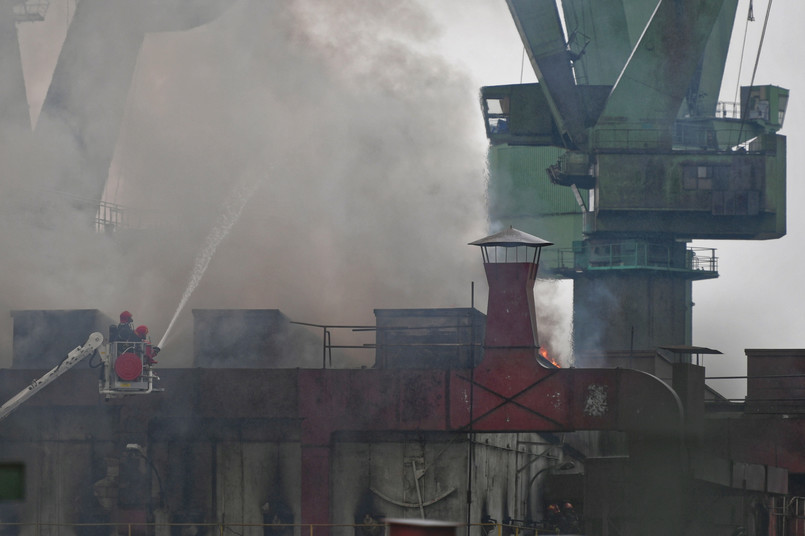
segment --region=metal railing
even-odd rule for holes
[[[553,268],[560,271],[566,271],[571,270],[582,271],[589,269],[634,269],[645,268],[667,270],[680,270],[718,273],[718,259],[715,248],[697,247],[688,248],[684,259],[676,260],[672,254],[671,247],[664,244],[658,244],[638,242],[631,244],[617,242],[609,244],[596,244],[594,253],[580,253],[569,248],[564,248],[557,250],[557,256]]]
[[[743,152],[750,153],[763,154],[766,148],[761,145],[751,145],[747,143],[751,128],[736,122],[730,129],[723,123],[716,128],[710,124],[700,124],[684,122],[676,122],[671,132],[667,129],[654,129],[622,127],[602,128],[594,131],[592,143],[596,150],[601,152],[614,151],[651,151],[668,149],[690,151],[708,151],[713,152],[733,150],[740,147]]]
[[[712,272],[718,272],[718,259],[715,248],[696,247],[692,247],[687,250],[689,254],[689,264],[688,269]]]
[[[0,522],[0,532],[6,535],[18,535],[47,536],[51,535],[80,536],[172,536],[176,535],[187,536],[388,536],[388,525],[382,523],[372,524],[306,524],[300,523],[286,524],[233,523],[52,523]],[[535,536],[551,534],[563,534],[556,529],[548,529],[540,522],[514,522],[510,523],[455,523],[458,533],[470,536]]]
[[[354,333],[359,332],[374,332],[377,327],[366,325],[336,325],[320,324],[297,321],[289,321],[293,324],[321,329],[322,331],[322,368],[333,368],[333,359],[332,350],[370,350],[375,349],[376,345],[372,343],[365,342],[360,344],[335,344],[332,340],[332,335],[334,330],[347,331]]]
[[[45,16],[49,6],[49,1],[44,1],[26,0],[13,5],[13,13],[16,22],[36,22],[45,20]]]
[[[421,352],[434,352],[440,350],[454,350],[458,352],[466,352],[473,362],[479,359],[483,351],[483,342],[481,336],[485,326],[485,321],[472,317],[465,323],[460,321],[465,317],[456,317],[453,323],[438,322],[416,326],[408,325],[387,325],[383,326],[361,325],[338,325],[320,324],[297,321],[290,321],[290,323],[321,330],[322,350],[322,368],[340,368],[344,362],[350,362],[343,354],[339,356],[341,363],[333,364],[333,350],[344,352],[370,350],[383,353],[392,350],[399,353],[412,349]],[[350,344],[344,343],[344,339],[355,340],[366,335],[374,335],[374,340]],[[376,354],[375,366],[386,367],[386,362],[378,363]],[[457,355],[456,367],[461,367],[460,360]],[[334,333],[338,335],[338,342],[333,341]]]
[[[111,232],[123,229],[153,229],[163,227],[169,227],[178,225],[178,219],[176,215],[156,210],[133,209],[122,205],[101,200],[98,204],[95,220],[95,231],[100,232]]]
[[[716,108],[716,118],[723,118],[740,119],[742,112],[741,102],[734,102],[718,101]]]

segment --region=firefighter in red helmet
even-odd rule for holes
[[[158,364],[154,359],[160,351],[160,348],[152,345],[148,336],[148,328],[144,325],[139,325],[134,331],[135,335],[137,336],[139,341],[144,343],[144,356],[148,365]]]
[[[546,530],[553,531],[558,531],[562,516],[558,504],[553,503],[548,506],[546,514],[544,520],[544,526]]]
[[[134,332],[132,327],[133,317],[131,313],[127,310],[120,313],[120,322],[117,327],[116,333],[114,338],[118,341],[129,342],[137,342],[139,339]]]
[[[559,528],[561,532],[569,534],[577,534],[580,530],[580,521],[579,516],[571,502],[564,502],[561,509],[561,520]]]

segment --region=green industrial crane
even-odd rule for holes
[[[559,246],[545,264],[555,276],[574,279],[573,339],[576,356],[652,351],[659,346],[691,344],[691,281],[718,277],[715,250],[696,251],[687,245],[694,239],[770,240],[785,235],[786,139],[777,133],[782,128],[789,91],[771,85],[742,87],[740,106],[717,102],[738,0],[562,0],[506,0],[539,83],[482,87],[482,108],[490,146],[489,219],[549,238]]]

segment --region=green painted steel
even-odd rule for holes
[[[621,0],[604,0],[593,2],[586,0],[571,0],[561,2],[568,32],[573,37],[568,39],[571,51],[580,56],[573,62],[577,83],[587,85],[614,85],[636,42],[652,10],[639,17],[640,32],[630,32],[627,12]],[[636,33],[633,39],[631,33]]]
[[[500,145],[490,147],[488,154],[490,173],[494,173],[494,179],[490,178],[488,189],[488,208],[490,220],[494,227],[507,227],[511,225],[523,231],[540,236],[549,236],[556,247],[548,248],[543,252],[542,265],[549,270],[560,265],[560,250],[571,248],[572,242],[582,240],[583,212],[570,188],[552,184],[544,169],[555,163],[562,151],[556,148]],[[583,200],[588,196],[586,191],[580,190]]]
[[[720,12],[712,29],[699,65],[688,87],[684,102],[679,111],[678,119],[704,117],[711,117],[715,114],[721,89],[725,64],[733,29],[738,0],[727,0],[723,4]]]
[[[25,467],[23,463],[4,462],[0,464],[0,502],[17,501],[21,501],[25,499]]]
[[[545,171],[547,167],[555,163],[563,151],[553,147],[539,148],[520,146],[496,146],[490,148],[488,154],[490,169],[495,169],[496,179],[495,184],[490,184],[490,206],[494,207],[495,213],[501,215],[523,216],[569,214],[581,215],[581,210],[571,190],[551,183]]]
[[[597,159],[599,192],[595,227],[598,232],[649,233],[659,230],[690,239],[758,239],[779,238],[785,234],[785,137],[765,134],[754,146],[758,150],[731,154],[693,152],[670,154],[598,154]]]
[[[699,0],[684,0],[672,2],[660,2],[644,33],[629,59],[614,87],[595,129],[650,129],[660,135],[643,140],[647,149],[671,149],[671,129],[698,66],[713,27],[721,10],[723,0],[712,0],[706,3]]]
[[[571,58],[567,51],[564,33],[555,0],[506,0],[535,72],[551,109],[555,121],[559,127],[560,134],[568,147],[582,143],[586,137],[581,106],[571,63]]]
[[[786,139],[776,133],[783,126],[789,91],[772,85],[742,88],[741,103],[718,103],[738,0],[563,0],[564,33],[554,0],[506,0],[540,84],[483,87],[481,101],[489,141],[489,214],[493,226],[511,225],[556,243],[544,252],[542,265],[550,275],[574,279],[574,343],[576,350],[605,351],[691,343],[691,281],[718,277],[715,253],[710,253],[710,269],[701,268],[707,261],[684,247],[693,239],[774,239],[786,233]]]

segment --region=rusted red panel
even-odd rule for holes
[[[532,359],[528,364],[520,351],[506,357],[504,349],[487,354],[484,362],[474,371],[454,371],[451,379],[450,428],[468,427],[471,421],[474,430],[495,431],[536,430],[541,431],[600,430],[641,430],[650,431],[669,430],[673,433],[681,433],[682,411],[680,403],[674,392],[655,376],[627,369],[546,369]],[[491,365],[496,358],[499,367]]]
[[[706,424],[708,442],[719,456],[735,460],[785,468],[791,473],[805,473],[805,459],[802,455],[802,447],[805,443],[805,419],[780,417],[772,418],[768,416],[749,416],[733,419],[709,419]]]
[[[802,402],[805,398],[805,382],[802,378],[805,374],[805,349],[745,349],[747,357],[747,411],[757,410],[763,413],[805,413],[805,406]]]
[[[527,348],[508,349],[500,348],[486,348],[483,360],[473,373],[473,380],[478,385],[483,385],[485,390],[494,392],[506,397],[515,396],[544,377],[550,371],[537,363],[537,348],[532,346]]]
[[[447,371],[436,370],[301,370],[299,378],[299,401],[300,415],[303,419],[303,441],[318,444],[328,444],[331,431],[340,430],[413,430],[418,429],[441,430],[446,429]]]
[[[501,347],[532,347],[537,344],[533,290],[537,268],[533,263],[486,263],[485,267],[489,288],[485,342],[486,348]]]
[[[301,488],[303,523],[326,524],[330,523],[330,497],[329,493],[330,487],[330,446],[309,446],[303,445],[301,461]]]
[[[516,375],[512,369],[498,377],[481,374],[472,374],[468,371],[456,371],[451,379],[450,427],[455,429],[469,426],[472,414],[472,428],[476,430],[493,431],[528,430],[558,431],[567,429],[569,406],[564,402],[567,398],[567,388],[555,375],[558,370],[546,371],[533,360],[531,366],[522,368]],[[509,383],[502,381],[508,377]]]
[[[389,536],[455,536],[457,532],[457,524],[449,522],[429,520],[399,519],[386,519],[389,528],[388,532]]]
[[[537,361],[534,348],[487,349],[483,363],[474,370],[299,370],[299,402],[304,453],[315,451],[318,461],[303,461],[303,471],[323,472],[332,434],[336,431],[382,430],[465,430],[511,432],[520,431],[568,431],[576,429],[641,430],[670,430],[681,435],[682,412],[678,398],[662,381],[650,375],[626,369],[548,369]],[[303,494],[303,523],[328,522],[329,498]]]
[[[229,415],[240,418],[256,418],[263,417],[268,413],[275,418],[297,418],[297,369],[199,369],[199,392],[198,409],[204,416],[218,416],[222,407],[227,407]]]
[[[398,371],[393,373],[399,388],[398,409],[399,421],[403,429],[443,429],[446,425],[446,406],[447,398],[446,371]]]

